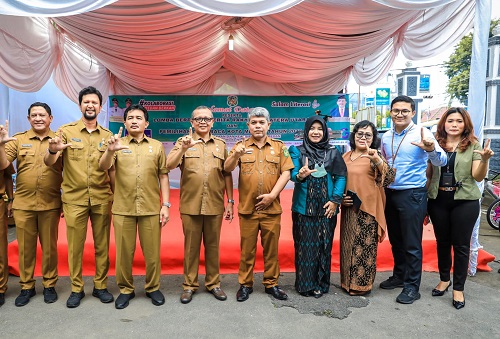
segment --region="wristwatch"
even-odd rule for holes
[[[165,206],[169,208],[171,207],[171,203],[169,202],[164,202],[163,201],[162,206]]]
[[[228,203],[230,203],[234,204],[236,202],[232,199],[228,199]]]

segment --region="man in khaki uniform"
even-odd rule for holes
[[[274,298],[282,300],[287,299],[287,295],[278,285],[279,272],[278,247],[282,209],[279,202],[279,194],[286,185],[290,178],[290,171],[294,166],[287,149],[283,142],[268,137],[267,132],[271,124],[268,110],[259,106],[249,111],[247,124],[252,138],[237,143],[232,149],[224,167],[225,171],[231,172],[238,164],[240,168],[239,175],[239,203],[238,210],[240,223],[241,241],[241,254],[238,278],[240,285],[237,295],[237,301],[245,301],[253,291],[253,273],[255,258],[257,238],[260,230],[264,257],[264,274],[263,283],[266,293],[271,294]]]
[[[135,104],[126,109],[124,115],[124,123],[128,133],[126,137],[120,138],[122,129],[108,141],[108,147],[99,163],[101,169],[106,170],[114,164],[116,180],[114,201],[112,209],[115,232],[116,254],[116,280],[120,290],[120,294],[116,300],[115,305],[116,309],[124,309],[129,305],[129,301],[135,297],[132,270],[138,229],[140,242],[146,264],[146,296],[151,298],[153,304],[159,306],[164,304],[165,299],[160,290],[161,261],[160,256],[161,229],[167,222],[169,218],[169,180],[163,143],[145,136],[144,131],[149,124],[148,119],[148,112],[143,106]],[[160,202],[160,195],[163,202]]]
[[[39,239],[43,253],[42,258],[43,294],[45,303],[54,303],[58,298],[55,288],[58,277],[58,258],[57,245],[61,203],[62,161],[58,160],[52,167],[47,167],[43,161],[44,156],[48,149],[49,139],[55,137],[54,132],[49,128],[53,118],[49,105],[37,101],[28,108],[28,120],[31,126],[30,130],[16,134],[10,139],[8,135],[8,120],[5,127],[0,125],[0,168],[5,168],[17,159],[17,172],[15,200],[13,206],[19,252],[19,265],[21,292],[15,302],[15,306],[24,306],[29,303],[31,297],[36,295],[34,273],[36,261],[37,240]]]
[[[112,196],[108,171],[99,169],[98,161],[106,149],[106,141],[113,135],[110,131],[98,124],[97,117],[102,107],[102,94],[95,88],[91,86],[81,90],[79,94],[79,101],[82,119],[62,126],[55,137],[49,140],[49,147],[44,159],[46,166],[52,166],[62,155],[63,167],[62,198],[64,215],[67,226],[68,254],[70,277],[72,284],[72,292],[67,301],[67,307],[74,308],[79,306],[81,299],[85,296],[82,275],[82,261],[89,217],[91,221],[94,244],[96,272],[94,278],[94,287],[92,295],[104,303],[111,303],[114,299],[107,289],[107,275],[109,266],[110,208]]]
[[[167,168],[172,169],[179,166],[181,171],[180,210],[185,238],[184,243],[184,275],[183,292],[179,300],[185,304],[191,302],[193,293],[199,288],[198,275],[201,242],[202,238],[205,249],[205,265],[206,269],[205,286],[217,299],[222,301],[228,298],[220,286],[220,261],[219,250],[222,219],[232,220],[233,214],[233,183],[231,173],[224,172],[224,163],[227,157],[226,142],[210,133],[214,121],[213,114],[207,106],[199,106],[192,112],[191,123],[195,130],[193,135],[191,127],[189,134],[179,139],[167,158]],[[228,204],[224,208],[224,194],[225,190],[228,198]]]
[[[5,303],[5,293],[8,287],[7,285],[9,276],[8,255],[8,227],[7,202],[0,198],[0,307]],[[9,166],[6,170],[0,170],[0,192],[6,192],[10,200],[13,195],[13,185],[12,176],[15,172],[13,167]]]

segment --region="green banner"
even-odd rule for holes
[[[328,117],[328,125],[332,144],[343,145],[348,143],[350,120],[348,109],[342,108],[343,117],[337,117],[336,111],[346,100],[348,108],[348,95],[293,96],[254,96],[226,95],[222,96],[186,95],[150,95],[110,96],[109,101],[110,105],[108,109],[109,127],[115,134],[123,124],[123,113],[128,104],[132,103],[144,106],[149,112],[149,126],[146,132],[148,136],[163,142],[174,142],[180,137],[187,134],[190,126],[190,117],[193,110],[199,106],[208,106],[213,113],[215,120],[212,133],[224,139],[229,144],[233,144],[244,137],[249,137],[249,132],[246,125],[248,112],[254,107],[263,107],[269,110],[272,124],[268,133],[270,137],[282,140],[288,144],[301,143],[305,120],[319,110],[323,116]]]

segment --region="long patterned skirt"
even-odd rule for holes
[[[373,216],[360,210],[357,214],[352,208],[343,208],[341,218],[340,243],[340,263],[341,287],[351,293],[371,291],[376,273],[376,260],[378,244],[378,224]]]
[[[307,216],[294,212],[292,213],[293,227],[293,232],[295,252],[295,262],[296,274],[295,287],[298,293],[305,293],[310,291],[319,290],[323,293],[327,293],[330,287],[331,257],[333,237],[336,224],[336,217],[329,219],[322,216]]]

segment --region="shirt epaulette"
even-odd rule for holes
[[[282,141],[283,140],[273,138],[269,138],[273,141],[276,142],[283,144],[285,143]]]
[[[27,134],[28,131],[23,131],[25,132],[19,132],[13,135],[12,137],[17,137],[15,136],[23,135]]]
[[[225,145],[226,143],[227,142],[223,139],[219,137],[213,135],[213,138],[216,140],[218,140],[224,143]]]
[[[109,133],[113,134],[114,133],[110,131],[110,130],[103,126],[99,124],[98,123],[98,127],[99,127],[105,131],[109,132]]]
[[[68,126],[76,126],[79,122],[81,120],[76,120],[78,121],[74,121],[60,126],[59,128],[64,128]]]

